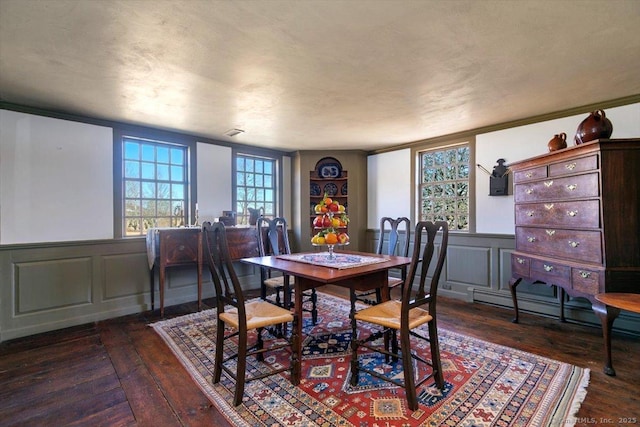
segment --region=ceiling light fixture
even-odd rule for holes
[[[233,137],[239,134],[244,132],[244,130],[234,128],[225,132],[225,136],[226,135],[230,137]]]

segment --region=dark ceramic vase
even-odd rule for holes
[[[549,141],[548,146],[549,152],[554,151],[566,148],[567,147],[566,138],[566,133],[562,132],[564,133],[554,135],[554,137]]]
[[[611,121],[607,119],[604,110],[596,110],[589,115],[586,119],[582,121],[578,127],[575,137],[575,144],[578,145],[590,141],[602,138],[608,138],[612,135],[613,127]]]

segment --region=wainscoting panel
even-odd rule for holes
[[[456,246],[449,244],[447,258],[446,262],[447,270],[446,280],[451,283],[463,284],[466,286],[470,285],[487,288],[491,286],[491,252],[490,248],[483,248],[463,246]]]
[[[91,287],[92,279],[92,267],[91,258],[87,257],[78,258],[20,262],[14,263],[14,280],[13,284],[15,297],[14,308],[16,317],[48,311],[54,309],[61,309],[91,303],[92,297]]]
[[[147,262],[146,253],[130,254],[107,255],[102,257],[102,261],[104,278],[104,287],[102,291],[103,301],[119,298],[147,293],[150,291],[150,283],[149,268],[139,268]]]

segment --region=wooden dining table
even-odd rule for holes
[[[294,385],[298,385],[300,381],[302,350],[302,293],[307,290],[327,285],[333,285],[359,291],[372,290],[380,287],[383,300],[389,300],[388,277],[388,270],[410,264],[412,258],[406,257],[374,254],[370,253],[350,251],[335,252],[335,256],[348,256],[354,259],[360,258],[365,262],[361,265],[346,266],[342,265],[336,267],[313,263],[313,261],[300,261],[301,257],[315,258],[323,255],[316,252],[276,256],[254,257],[241,259],[242,262],[279,271],[287,275],[294,276],[294,310],[297,316],[296,328],[293,332],[298,338],[294,343],[292,362],[300,365],[294,368],[291,380]],[[290,301],[289,292],[285,289],[285,307]],[[354,310],[352,306],[350,316],[354,316]]]

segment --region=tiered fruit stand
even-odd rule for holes
[[[334,258],[334,247],[337,245],[349,245],[349,237],[346,232],[349,219],[345,211],[345,207],[338,202],[333,200],[326,193],[321,201],[315,205],[314,209],[316,216],[313,222],[313,226],[316,233],[311,239],[312,245],[320,247],[327,246],[329,253],[328,258]]]

